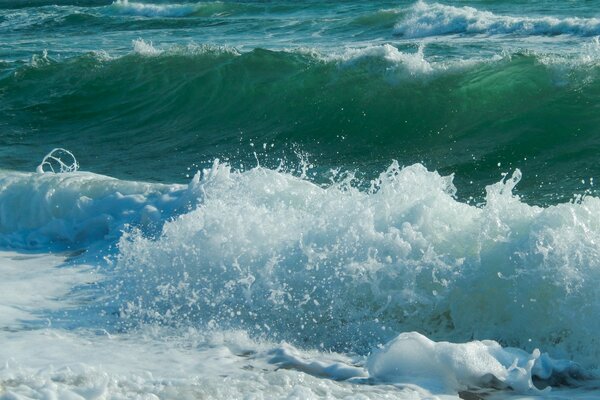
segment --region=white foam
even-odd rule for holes
[[[554,382],[586,375],[569,358],[595,369],[599,350],[594,340],[599,322],[587,316],[598,313],[598,243],[600,232],[600,199],[587,197],[578,202],[543,208],[526,205],[514,193],[521,172],[488,187],[485,206],[473,206],[456,201],[452,179],[427,170],[420,164],[402,168],[394,162],[366,191],[353,187],[348,179],[322,187],[284,172],[258,168],[239,173],[217,162],[184,185],[161,185],[122,181],[84,172],[31,174],[1,173],[0,209],[4,241],[27,244],[27,238],[61,238],[73,246],[94,240],[109,244],[122,233],[116,265],[91,272],[87,266],[61,265],[65,258],[46,255],[27,257],[14,253],[2,254],[0,292],[1,322],[0,340],[0,398],[235,398],[255,394],[270,398],[293,395],[299,398],[455,398],[458,391],[476,388],[508,387],[526,396],[537,395],[532,378]],[[57,328],[22,330],[23,321],[78,307],[83,320],[107,320],[96,329],[84,323],[71,333]],[[106,292],[86,299],[92,307],[83,307],[71,289],[101,279]],[[90,221],[105,213],[105,229],[109,238],[89,228]],[[397,334],[416,328],[430,331],[431,339],[416,333]],[[125,323],[119,333],[107,332],[117,319]],[[159,232],[144,228],[143,219],[162,227]],[[519,348],[502,347],[496,342],[469,338],[502,340]],[[144,323],[156,321],[166,325],[165,329]],[[577,393],[575,397],[586,398],[589,392]]]
[[[0,305],[0,329],[15,329],[27,322],[32,322],[44,317],[38,313],[74,307],[77,299],[72,297],[65,299],[68,295],[71,288],[80,284],[96,281],[98,278],[91,268],[84,266],[80,266],[76,268],[59,268],[64,261],[64,257],[48,254],[25,254],[3,251],[0,255]]]
[[[0,396],[11,398],[125,398],[170,399],[193,398],[238,398],[261,394],[265,398],[288,397],[308,399],[318,398],[415,399],[455,399],[458,392],[463,390],[508,387],[521,394],[536,395],[541,394],[530,381],[540,359],[539,352],[529,354],[521,350],[503,348],[491,341],[458,344],[432,341],[416,333],[403,333],[367,358],[313,350],[301,350],[285,343],[262,342],[250,339],[245,332],[227,330],[204,333],[196,330],[178,331],[155,327],[148,327],[143,330],[110,335],[107,331],[85,331],[71,332],[55,329],[14,332],[0,332],[0,340],[9,345],[0,348]]]
[[[399,383],[411,383],[427,388],[433,392],[459,392],[467,389],[492,387],[499,388],[508,387],[520,393],[540,394],[540,390],[532,382],[534,375],[546,379],[552,375],[577,371],[577,365],[553,361],[546,356],[544,364],[540,361],[540,351],[536,349],[530,354],[519,349],[503,348],[495,341],[474,341],[460,344],[444,342],[435,342],[416,332],[402,334],[388,343],[381,349],[374,352],[369,358],[367,365],[370,376],[380,381]]]
[[[143,56],[155,57],[160,55],[167,56],[171,56],[175,55],[180,56],[187,56],[191,57],[199,55],[211,55],[215,57],[224,56],[239,56],[240,52],[236,49],[232,47],[226,46],[207,45],[207,44],[200,45],[192,43],[185,46],[167,46],[163,49],[155,46],[152,41],[146,41],[143,39],[139,38],[132,41],[132,45],[133,53]]]
[[[596,36],[581,42],[579,46],[575,46],[571,49],[574,51],[570,54],[564,51],[560,53],[535,53],[536,58],[541,63],[553,67],[566,67],[571,70],[573,69],[589,67],[597,67],[600,63],[600,36]]]
[[[133,52],[140,55],[149,56],[155,56],[160,55],[163,51],[155,48],[152,42],[147,42],[140,38],[132,41]]]
[[[582,36],[592,36],[600,34],[600,18],[583,18],[529,17],[498,15],[488,11],[482,11],[469,6],[459,7],[450,6],[437,3],[427,3],[423,1],[418,1],[401,21],[395,26],[395,33],[405,37],[414,38],[454,34],[483,34],[488,35],[509,34],[532,35],[553,35],[568,34]]]
[[[0,177],[0,243],[6,246],[25,248],[39,248],[43,246],[81,246],[92,241],[119,237],[125,224],[138,224],[147,225],[160,222],[171,215],[179,207],[185,207],[185,185],[167,185],[120,181],[113,178],[84,172],[66,173],[31,173],[1,172]]]
[[[272,353],[277,351],[281,346],[250,341],[243,333],[225,331],[207,335],[194,331],[175,336],[167,330],[156,329],[132,334],[111,335],[82,332],[75,333],[57,330],[46,330],[12,333],[0,332],[0,339],[5,346],[0,346],[0,398],[13,399],[166,399],[285,398],[298,399],[343,398],[378,399],[411,399],[454,398],[450,396],[432,397],[426,389],[415,387],[402,388],[384,385],[378,387],[338,381],[308,374],[292,368],[279,367],[269,362]],[[295,350],[302,357],[322,358],[321,363],[326,363],[333,355],[311,353],[305,354]]]
[[[385,44],[378,46],[371,46],[363,48],[351,48],[347,49],[342,53],[328,56],[328,59],[338,60],[346,64],[352,64],[363,59],[369,58],[382,59],[390,63],[404,66],[410,73],[428,73],[432,71],[433,67],[424,57],[424,46],[419,46],[417,52],[413,53],[408,53],[402,52],[395,47],[389,44]]]
[[[194,14],[202,4],[150,4],[125,0],[117,0],[113,2],[111,9],[115,12],[121,15],[139,16],[146,17],[186,17]]]
[[[325,51],[306,47],[285,49],[286,52],[305,55],[322,62],[335,63],[342,68],[351,67],[364,62],[385,63],[384,68],[386,72],[406,71],[411,75],[427,76],[433,73],[462,69],[497,61],[504,60],[508,56],[500,54],[486,57],[457,58],[450,60],[436,60],[432,57],[425,57],[426,43],[420,43],[415,52],[402,51],[390,44],[375,45],[360,47],[349,47],[342,50],[337,49]]]
[[[377,341],[387,341],[395,331],[426,330],[446,340],[463,341],[473,337],[498,340],[526,349],[541,348],[558,358],[573,359],[588,366],[597,365],[600,349],[591,339],[600,328],[600,322],[585,316],[600,313],[600,301],[595,294],[600,282],[600,256],[597,245],[600,238],[600,199],[588,196],[581,201],[544,208],[526,205],[512,192],[521,175],[517,170],[511,179],[489,186],[484,207],[457,202],[451,176],[445,178],[418,165],[400,168],[396,163],[383,173],[371,191],[362,191],[342,183],[324,188],[282,172],[259,168],[242,173],[232,171],[225,165],[216,164],[193,182],[187,190],[202,197],[198,208],[166,223],[159,237],[150,239],[141,232],[130,232],[121,239],[118,264],[127,290],[121,297],[123,318],[159,320],[164,323],[236,324],[287,340],[297,340],[316,346],[366,351]]]
[[[353,365],[353,359],[339,355],[328,356],[314,351],[310,358],[294,347],[286,343],[283,343],[268,352],[270,363],[275,364],[279,367],[301,371],[314,376],[338,380],[345,380],[357,378],[365,378],[369,375],[361,366]]]

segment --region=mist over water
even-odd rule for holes
[[[260,398],[597,398],[600,346],[596,340],[600,307],[600,199],[596,188],[600,85],[600,16],[595,3],[527,2],[288,2],[70,1],[57,5],[42,0],[33,2],[5,2],[0,5],[0,129],[0,363],[0,399],[63,398],[107,399]]]

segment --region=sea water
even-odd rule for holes
[[[344,398],[359,399],[600,399],[600,193],[597,188],[600,114],[600,2],[512,1],[234,1],[198,2],[103,0],[35,1],[0,3],[0,399],[276,399]]]

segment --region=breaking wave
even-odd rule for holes
[[[442,176],[417,164],[403,168],[394,163],[367,187],[358,184],[352,174],[342,174],[325,187],[286,172],[257,167],[242,173],[216,161],[212,167],[197,174],[188,185],[166,185],[129,182],[84,172],[52,173],[1,173],[0,228],[3,246],[26,249],[47,248],[78,248],[95,242],[118,243],[116,298],[125,326],[147,320],[169,325],[229,326],[302,345],[363,352],[392,338],[395,332],[418,330],[431,337],[462,341],[487,337],[522,349],[543,348],[555,356],[594,366],[600,356],[600,349],[590,339],[600,326],[587,316],[600,312],[599,285],[600,200],[590,195],[574,202],[545,207],[529,206],[512,192],[522,176],[518,170],[510,177],[488,187],[484,205],[476,206],[457,201],[452,176]]]
[[[419,0],[407,13],[395,27],[396,34],[411,38],[457,34],[470,34],[499,35],[513,34],[520,35],[559,35],[594,36],[600,34],[600,18],[578,18],[574,17],[562,18],[546,16],[542,17],[529,17],[500,15],[487,11],[482,11],[469,6],[459,7],[451,6],[438,3],[428,3]]]

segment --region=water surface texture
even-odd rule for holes
[[[220,1],[210,2],[67,0],[0,1],[0,399],[274,399],[349,398],[372,399],[600,399],[600,193],[595,184],[600,176],[600,1]]]

